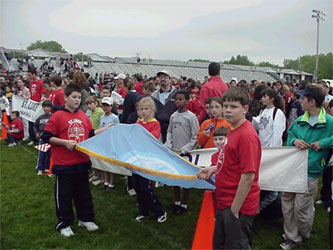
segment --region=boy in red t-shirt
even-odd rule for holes
[[[11,147],[17,145],[17,142],[22,140],[24,136],[24,132],[23,125],[20,119],[19,118],[19,112],[17,111],[12,111],[11,115],[10,116],[12,121],[9,126],[9,127],[4,123],[1,124],[8,130],[7,132],[7,136],[5,139],[5,141],[9,143],[7,147]]]
[[[61,76],[57,75],[54,75],[50,77],[51,87],[55,88],[54,89],[50,94],[48,98],[52,103],[52,108],[51,112],[53,113],[60,109],[64,106],[64,101],[65,103],[64,96],[64,91],[62,87],[61,88],[62,83],[62,79]]]
[[[226,137],[228,133],[228,129],[224,127],[219,127],[217,128],[216,128],[213,134],[214,140],[214,144],[217,149],[217,152],[212,155],[211,158],[211,166],[217,166],[220,152],[221,153],[225,154],[225,149],[222,149],[221,151],[221,147],[225,147],[225,146],[227,143],[227,139]],[[222,161],[224,159],[224,155],[223,157]]]
[[[65,88],[65,107],[54,113],[46,125],[42,138],[47,143],[51,143],[51,153],[53,161],[52,173],[56,175],[55,193],[56,205],[56,213],[59,220],[55,229],[60,231],[62,236],[69,237],[74,234],[70,226],[74,221],[74,216],[72,206],[73,201],[76,208],[77,216],[79,220],[78,226],[84,227],[89,231],[94,231],[100,229],[94,222],[94,213],[91,193],[89,187],[88,174],[91,164],[89,156],[75,149],[76,144],[104,131],[113,125],[111,124],[97,130],[94,130],[91,122],[84,112],[78,109],[81,101],[81,89],[78,85],[70,84]]]
[[[246,120],[245,115],[248,111],[249,97],[245,89],[239,87],[235,87],[227,90],[223,97],[223,108],[224,116],[232,127],[227,136],[228,142],[225,148],[225,158],[222,162],[222,154],[219,155],[217,166],[202,169],[198,174],[198,178],[203,179],[209,179],[215,172],[216,176],[216,200],[217,208],[213,241],[213,249],[250,249],[251,242],[250,233],[250,228],[258,209],[259,203],[260,189],[258,183],[259,173],[259,169],[261,158],[261,146],[259,138],[255,130],[250,122]]]

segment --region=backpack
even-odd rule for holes
[[[285,142],[287,141],[288,135],[288,129],[290,126],[290,124],[287,118],[285,117],[286,118],[285,121],[286,119],[285,130],[283,132],[282,137],[282,141]],[[273,121],[274,121],[278,108],[275,107],[273,113]]]

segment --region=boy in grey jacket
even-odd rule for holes
[[[187,110],[187,105],[189,101],[189,96],[188,92],[181,90],[176,93],[175,98],[175,103],[177,107],[177,111],[171,115],[170,121],[167,132],[167,140],[165,144],[168,147],[175,150],[180,151],[181,154],[185,154],[191,150],[194,149],[197,143],[197,133],[199,129],[199,125],[197,117],[191,112]],[[174,187],[175,199],[173,211],[177,216],[188,211],[187,203],[189,195],[189,189],[183,189],[183,193],[182,202],[180,200],[180,187]]]

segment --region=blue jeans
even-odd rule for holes
[[[46,152],[39,151],[38,161],[37,166],[37,170],[41,170],[44,171],[45,169],[49,169],[50,161],[50,149]],[[43,139],[41,137],[39,145],[41,145],[45,143]]]

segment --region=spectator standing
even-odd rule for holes
[[[161,126],[162,142],[164,143],[166,140],[167,131],[171,115],[177,110],[177,108],[175,104],[175,95],[177,91],[171,84],[170,81],[170,77],[169,73],[165,70],[163,70],[159,72],[158,71],[157,75],[160,80],[160,88],[153,93],[152,97],[159,101],[159,104],[160,108],[157,113],[157,120],[160,122]]]
[[[202,85],[202,87],[200,91],[200,105],[201,109],[199,119],[199,120],[200,125],[205,118],[206,116],[205,104],[205,100],[210,97],[222,97],[225,92],[228,88],[228,85],[221,79],[220,75],[220,71],[221,67],[219,63],[213,62],[209,64],[208,68],[208,72],[210,76],[210,78],[208,82]]]
[[[43,86],[43,81],[37,77],[37,72],[35,67],[31,67],[29,70],[28,75],[30,80],[29,87],[30,99],[33,101],[37,102],[41,102],[42,98],[44,98],[45,89]],[[31,140],[32,141],[28,143],[28,145],[32,145],[38,142],[36,138],[33,130],[34,122],[29,121],[29,135]]]

